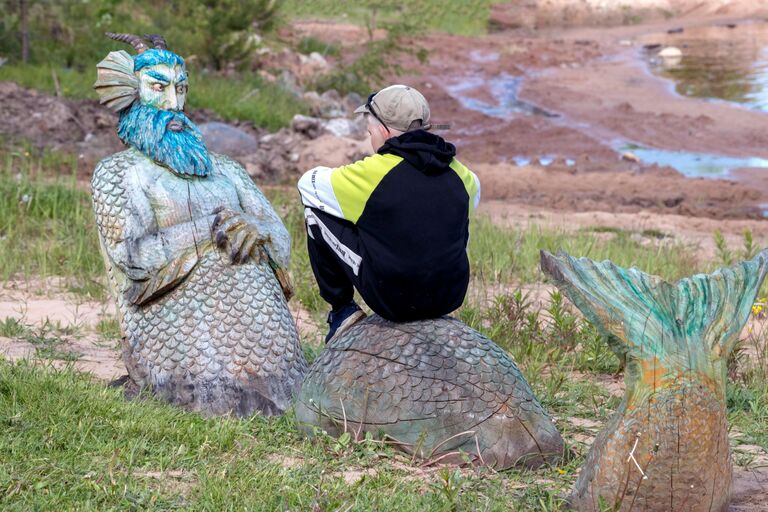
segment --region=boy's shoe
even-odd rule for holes
[[[367,316],[356,303],[353,301],[335,311],[331,311],[328,315],[327,321],[329,325],[329,331],[325,339],[326,343],[359,321]]]

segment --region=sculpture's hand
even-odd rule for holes
[[[218,208],[212,212],[216,214],[212,226],[212,237],[215,244],[221,249],[228,250],[230,258],[232,264],[242,264],[250,258],[256,262],[267,262],[269,257],[263,246],[271,241],[268,234],[260,233],[256,226],[249,222],[244,214],[225,208]]]

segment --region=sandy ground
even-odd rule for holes
[[[60,280],[52,278],[45,281],[21,282],[6,282],[0,289],[0,323],[13,319],[30,328],[32,336],[10,338],[0,336],[0,357],[12,361],[24,358],[59,367],[70,364],[79,371],[88,372],[102,380],[111,381],[127,373],[121,357],[120,339],[104,337],[96,329],[100,321],[116,319],[116,309],[113,301],[101,302],[84,301],[77,296],[63,291]],[[292,301],[290,307],[302,340],[316,342],[315,338],[320,330],[308,312],[302,308],[297,301]],[[57,340],[53,346],[56,352],[71,355],[71,361],[42,356],[44,347],[35,335]]]

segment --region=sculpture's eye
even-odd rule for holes
[[[179,94],[184,94],[187,92],[188,86],[185,84],[180,84],[176,85],[176,92]]]
[[[156,82],[151,85],[152,90],[156,91],[157,92],[162,92],[166,86],[161,83]]]

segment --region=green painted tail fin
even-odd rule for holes
[[[726,360],[737,340],[768,270],[768,248],[750,260],[728,268],[720,269],[709,275],[701,274],[682,279],[675,284],[668,283],[659,277],[646,274],[636,268],[624,269],[608,261],[597,262],[584,258],[577,259],[561,252],[555,256],[545,251],[541,251],[541,267],[587,318],[607,336],[612,349],[620,356],[629,355],[639,360],[657,360],[670,369],[703,371],[710,374],[715,360]]]

